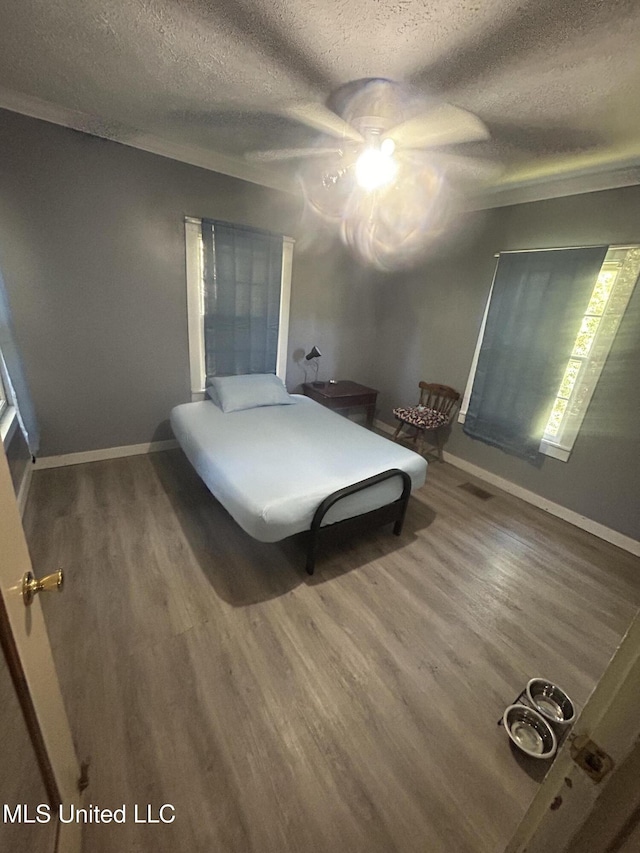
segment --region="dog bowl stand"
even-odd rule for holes
[[[557,746],[556,753],[550,758],[553,759],[557,753],[572,727],[571,725],[562,726],[554,725],[552,721],[542,715],[545,720],[553,729],[556,736]],[[530,702],[525,687],[517,697],[511,704],[515,705],[519,704],[531,709],[540,713],[536,707]],[[500,717],[497,723],[498,726],[504,726],[503,717]]]

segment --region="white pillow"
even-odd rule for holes
[[[215,389],[212,385],[208,384],[205,390],[206,395],[220,408],[220,401],[217,393]],[[208,380],[209,383],[212,381]]]
[[[215,377],[210,380],[211,386],[215,391],[221,408],[225,413],[259,407],[267,406],[292,404],[296,401],[289,396],[283,383],[275,374],[250,374],[234,376]]]

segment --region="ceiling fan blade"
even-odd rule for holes
[[[262,162],[267,163],[299,158],[316,157],[320,157],[334,155],[338,155],[342,153],[341,148],[315,147],[308,148],[292,148],[249,151],[244,154],[245,159],[256,162]]]
[[[422,148],[443,146],[488,139],[490,134],[483,122],[476,116],[462,109],[449,104],[440,104],[426,112],[419,114],[392,128],[385,134],[385,138],[390,138],[399,146],[407,148]]]
[[[333,136],[339,139],[348,139],[360,143],[364,141],[363,136],[351,125],[331,110],[321,104],[311,102],[291,105],[282,109],[283,114],[327,135]]]

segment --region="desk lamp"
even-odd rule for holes
[[[314,345],[310,351],[305,357],[306,361],[313,361],[315,369],[315,380],[312,385],[319,388],[324,387],[324,382],[318,382],[319,359],[322,355],[318,348]]]

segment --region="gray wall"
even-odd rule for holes
[[[184,215],[207,216],[287,233],[298,240],[294,256],[287,384],[294,391],[306,378],[301,356],[315,344],[324,352],[319,376],[353,375],[373,381],[372,366],[362,340],[369,333],[373,316],[366,271],[357,265],[339,243],[307,230],[302,240],[301,204],[291,196],[0,109],[0,260],[11,301],[18,338],[41,429],[43,456],[140,443],[171,437],[166,417],[172,406],[190,399],[185,274]]]
[[[17,335],[40,424],[43,456],[144,442],[171,437],[166,420],[171,407],[190,398],[185,279],[184,215],[209,216],[290,233],[295,230],[299,211],[290,196],[16,114],[0,110],[0,259],[12,306]]]
[[[287,384],[294,390],[305,378],[302,356],[314,343],[321,349],[320,378],[352,378],[380,389],[379,416],[391,424],[394,404],[415,400],[418,380],[424,378],[464,388],[498,250],[640,240],[640,191],[638,187],[506,208],[471,217],[466,239],[409,273],[381,274],[362,267],[339,245],[301,226],[298,203],[284,194],[8,112],[0,111],[0,260],[11,299],[17,334],[42,431],[42,456],[146,442],[170,437],[166,416],[173,405],[189,399],[189,381],[183,216],[208,216],[279,230],[299,238],[294,256]],[[467,438],[456,424],[447,447],[454,454],[630,536],[640,538],[638,514],[638,404],[640,293],[637,289],[568,464],[546,458],[538,468]]]
[[[172,405],[189,398],[189,376],[185,282],[184,215],[213,216],[260,226],[287,224],[286,201],[280,194],[43,122],[4,112],[0,128],[0,261],[11,300],[18,341],[40,424],[43,456],[137,443],[170,437],[165,420]]]
[[[315,344],[322,353],[318,370],[318,378],[325,381],[331,378],[351,378],[362,383],[374,386],[378,379],[377,364],[372,352],[376,342],[376,323],[375,300],[371,297],[378,277],[370,270],[357,263],[339,241],[320,242],[314,247],[306,247],[304,238],[294,254],[292,310],[292,322],[290,332],[290,364],[287,377],[290,390],[295,390],[303,381],[315,379],[315,371],[304,360],[303,355]]]
[[[386,287],[376,289],[380,337],[385,346],[378,363],[381,388],[380,417],[391,424],[393,405],[415,399],[419,379],[444,382],[464,391],[472,356],[495,265],[494,253],[498,250],[607,243],[640,242],[640,186],[504,208],[478,216],[475,236],[455,254],[430,263],[409,274],[390,277]],[[569,462],[565,463],[544,456],[539,468],[467,437],[456,423],[446,447],[451,453],[521,486],[636,539],[640,539],[640,447],[639,443],[640,405],[636,391],[640,377],[640,287],[637,287],[593,398]]]

